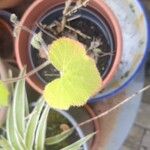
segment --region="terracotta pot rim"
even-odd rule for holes
[[[94,138],[92,142],[91,150],[95,150],[97,148],[96,145],[97,141],[99,140],[100,134],[100,127],[97,119],[92,121],[94,125],[94,130],[99,132],[94,136]],[[89,104],[88,104],[84,106],[87,111],[88,111],[89,115],[91,115],[92,118],[96,117],[96,114],[92,109]]]
[[[107,19],[111,18],[111,22],[110,20],[106,20],[111,23],[112,26],[111,27],[114,32],[116,39],[115,37],[117,47],[116,48],[116,54],[114,62],[110,71],[103,81],[102,84],[103,84],[103,88],[105,88],[113,78],[118,69],[122,54],[122,47],[123,43],[121,29],[118,21],[116,17],[109,7],[105,4],[105,2],[97,0],[94,0],[90,3],[94,4],[95,2],[95,6],[89,6],[95,9],[99,12],[96,7],[96,5],[100,5],[107,14],[110,17],[105,19]],[[23,16],[23,18],[21,20],[20,24],[23,25],[28,17],[32,12],[32,10],[36,9],[37,6],[43,4],[41,3],[45,1],[43,0],[37,0],[30,6]],[[16,48],[16,56],[17,62],[19,66],[20,69],[24,68],[23,67],[22,61],[20,57],[19,43],[20,33],[18,37],[16,40],[15,46]],[[43,93],[42,86],[38,86],[37,87],[38,83],[35,83],[31,78],[27,78],[27,80],[32,87],[37,91],[40,93]],[[42,12],[41,16],[38,17],[41,17],[47,10],[47,9]],[[62,4],[64,0],[60,0],[59,4]],[[52,7],[54,7],[58,5],[58,3],[55,3],[55,6]]]

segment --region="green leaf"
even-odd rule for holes
[[[40,48],[41,50],[43,40],[42,36],[42,32],[38,32],[40,33],[35,34],[31,40],[31,44],[34,48],[39,50]]]
[[[35,107],[33,111],[30,115],[31,115],[28,121],[27,126],[25,138],[25,143],[28,150],[32,150],[33,148],[34,141],[35,137],[36,130],[38,125],[40,116],[44,105],[45,103],[43,100],[43,98],[40,98],[40,99]]]
[[[83,144],[84,144],[96,134],[97,133],[92,133],[90,134],[76,142],[60,150],[76,150],[80,149]]]
[[[87,102],[89,98],[93,96],[99,92],[102,86],[102,81],[94,60],[88,56],[86,55],[86,51],[83,45],[80,43],[74,40],[67,38],[60,38],[52,43],[49,48],[49,59],[56,69],[60,71],[60,73],[61,77],[53,81],[46,86],[44,92],[44,97],[45,99],[51,107],[59,109],[69,109],[70,106],[79,106],[83,105]]]
[[[25,79],[21,80],[19,80],[16,84],[13,97],[13,102],[12,106],[13,112],[14,123],[14,127],[15,127],[17,131],[20,136],[20,137],[24,138],[25,124],[25,102],[27,98],[26,96],[25,83]],[[25,72],[25,69],[20,73],[19,77],[20,77],[24,76]]]
[[[9,102],[9,92],[7,88],[3,82],[1,80],[0,83],[0,107],[4,107],[8,106]]]
[[[19,150],[17,149],[21,150],[24,150],[25,147],[22,140],[19,135],[17,131],[19,131],[15,128],[14,124],[13,111],[11,106],[9,106],[8,113],[7,113],[6,128],[7,134],[7,138],[10,144],[12,149],[15,150]]]
[[[44,144],[48,145],[52,145],[57,144],[61,142],[67,138],[73,133],[73,129],[69,129],[69,130],[63,132],[55,136],[47,138],[46,141],[46,143]]]
[[[11,148],[11,146],[10,146],[8,141],[3,137],[1,137],[0,140],[0,147],[1,147],[5,150],[10,150]]]
[[[7,121],[6,125],[7,133],[7,137],[10,144],[12,148],[22,150],[26,149],[24,142],[24,138],[25,124],[25,101],[27,97],[26,98],[25,85],[25,79],[21,80],[18,80],[18,82],[16,84],[14,92],[12,105],[9,107]],[[25,72],[25,69],[20,73],[19,77],[20,77],[24,76]]]
[[[35,150],[44,150],[45,143],[46,131],[47,123],[47,119],[49,112],[50,108],[49,105],[46,105],[46,106],[41,116],[38,126],[36,133],[35,142]]]

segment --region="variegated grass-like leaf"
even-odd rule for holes
[[[25,145],[24,145],[22,140],[19,135],[17,131],[19,131],[15,128],[14,124],[13,111],[11,105],[8,110],[6,125],[7,137],[8,140],[11,146],[12,150],[18,150],[18,149],[20,150],[24,150]]]
[[[22,138],[24,138],[25,124],[25,107],[26,95],[25,84],[25,80],[23,79],[24,80],[19,80],[16,84],[14,93],[13,98],[12,110],[13,112],[14,126],[18,133]],[[20,77],[21,77],[25,74],[25,70],[24,70],[20,73]]]
[[[32,150],[33,148],[34,142],[36,131],[39,121],[40,116],[42,112],[42,110],[44,106],[45,102],[44,103],[43,98],[40,98],[39,102],[38,102],[33,111],[30,117],[29,118],[27,125],[26,133],[25,138],[25,143],[28,150]]]
[[[79,150],[84,143],[85,143],[97,133],[92,133],[90,134],[85,137],[70,145],[60,150]]]
[[[45,144],[48,145],[52,145],[57,144],[61,142],[67,138],[73,133],[74,129],[70,129],[68,130],[63,132],[57,135],[52,137],[46,138]]]
[[[11,148],[11,147],[8,141],[3,137],[1,137],[0,140],[0,147],[4,150],[10,150]]]
[[[50,108],[48,104],[47,104],[43,112],[39,121],[38,127],[36,132],[35,141],[35,150],[44,150],[45,142],[45,140],[46,136],[45,138],[46,133],[47,123],[47,119],[49,112]]]

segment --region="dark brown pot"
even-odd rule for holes
[[[9,23],[7,23],[4,19],[0,18],[0,57],[4,59],[8,59],[8,58],[12,57],[14,50],[13,52],[14,48],[14,41],[12,28]]]
[[[16,6],[20,4],[23,0],[0,0],[0,9],[11,8]]]
[[[113,33],[114,41],[115,39],[116,50],[116,54],[114,62],[110,71],[103,81],[103,88],[107,86],[110,81],[112,81],[113,78],[118,68],[120,62],[122,51],[122,36],[119,24],[116,18],[113,13],[107,5],[102,1],[96,0],[94,0],[89,3],[89,6],[96,10],[98,12],[103,16],[110,26]],[[45,13],[49,11],[56,6],[57,6],[64,3],[64,0],[50,0],[52,1],[46,0],[37,0],[29,7],[23,16],[20,23],[21,25],[25,26],[31,30],[36,27],[36,23]],[[33,69],[29,59],[28,48],[28,47],[30,43],[30,34],[22,30],[21,31],[19,35],[16,40],[15,45],[17,63],[21,69],[26,65],[27,65],[27,71],[31,71]],[[28,83],[37,91],[40,93],[42,93],[44,86],[43,82],[39,80],[39,79],[36,75],[30,76],[32,77],[27,78]]]

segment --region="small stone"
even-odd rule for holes
[[[62,131],[66,131],[70,129],[69,125],[65,124],[61,124],[60,127],[60,128]]]

